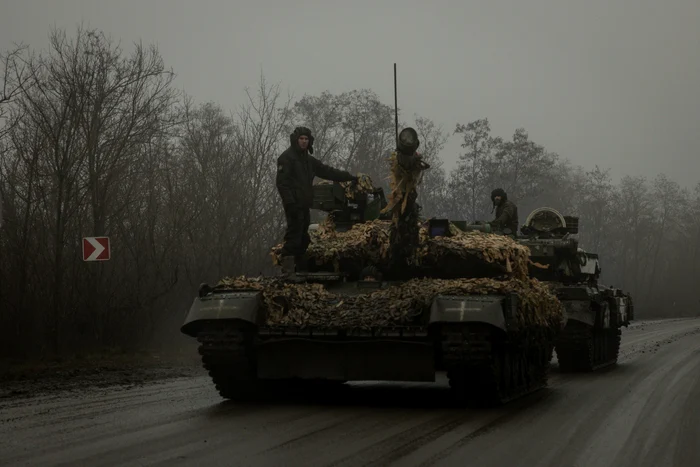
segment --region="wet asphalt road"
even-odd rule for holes
[[[344,390],[314,396],[316,403],[297,401],[264,406],[238,406],[221,400],[206,377],[173,380],[129,390],[115,389],[91,390],[80,396],[75,394],[0,401],[0,465],[133,466],[150,465],[339,466],[384,465],[573,466],[700,466],[700,319],[636,323],[623,332],[620,365],[599,374],[562,376],[553,367],[548,388],[499,409],[477,411],[452,408],[445,404],[446,383],[431,385],[356,384]]]

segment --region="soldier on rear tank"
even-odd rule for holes
[[[283,273],[288,274],[295,272],[295,266],[302,264],[302,258],[311,242],[308,232],[310,221],[310,211],[313,201],[313,181],[315,177],[338,182],[358,181],[358,177],[347,172],[330,167],[312,156],[314,138],[309,128],[298,126],[290,136],[290,147],[281,154],[277,161],[276,185],[284,207],[287,225],[284,237],[284,245],[281,253]]]
[[[491,224],[495,230],[502,231],[505,229],[510,229],[510,235],[516,235],[518,227],[518,212],[517,207],[512,201],[508,200],[507,193],[501,188],[497,188],[491,192],[491,199],[496,210],[495,218],[491,223]]]

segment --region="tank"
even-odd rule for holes
[[[598,255],[585,251],[580,247],[578,237],[578,217],[563,215],[555,209],[543,207],[530,212],[517,237],[519,243],[529,248],[531,261],[529,267],[531,276],[547,283],[564,306],[566,323],[556,342],[555,347],[560,370],[564,372],[580,372],[591,371],[615,364],[618,358],[621,338],[621,327],[629,325],[634,318],[634,309],[632,297],[618,288],[604,285],[599,282],[601,267]]]
[[[421,220],[415,199],[415,175],[426,168],[411,150],[404,150],[392,154],[392,193],[388,203],[382,189],[371,188],[359,194],[340,182],[314,186],[314,207],[329,214],[324,222],[309,227],[312,241],[304,266],[296,273],[296,284],[282,277],[226,278],[214,286],[202,284],[180,331],[199,340],[201,358],[221,397],[240,401],[274,397],[293,382],[342,384],[351,381],[435,382],[440,374],[446,374],[456,400],[473,405],[502,404],[545,386],[556,337],[564,324],[561,304],[545,285],[527,275],[527,250],[510,238],[488,233],[488,225],[474,226],[442,219]]]

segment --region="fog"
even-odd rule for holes
[[[63,0],[59,1],[5,0],[0,18],[0,45],[4,50],[16,41],[40,48],[47,46],[50,26],[72,30],[80,22],[99,29],[128,45],[136,40],[157,44],[166,63],[177,72],[176,84],[199,101],[214,101],[231,110],[245,101],[244,86],[255,86],[262,70],[269,81],[281,84],[298,98],[303,95],[371,88],[384,102],[393,103],[392,63],[399,63],[399,105],[404,119],[416,113],[430,118],[451,132],[457,124],[488,117],[496,134],[509,134],[517,127],[525,127],[533,139],[584,168],[610,168],[613,180],[625,175],[654,176],[662,171],[684,186],[693,186],[700,177],[700,144],[696,136],[700,114],[700,31],[700,3],[694,0],[655,2],[649,0],[529,1],[366,1],[205,1],[163,0],[137,1]],[[459,136],[451,136],[441,156],[451,168],[461,150]]]

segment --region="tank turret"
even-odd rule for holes
[[[521,234],[517,237],[519,242],[530,249],[530,270],[533,277],[547,281],[560,281],[566,283],[596,283],[601,271],[597,254],[589,253],[582,249],[579,244],[578,233],[578,217],[566,216],[551,208],[545,207],[536,209],[529,215],[521,228]]]

